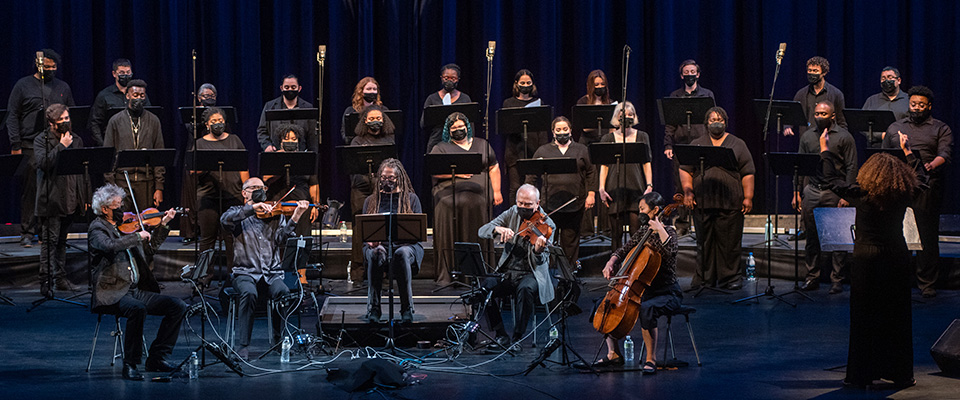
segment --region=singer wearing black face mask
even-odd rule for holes
[[[375,104],[364,109],[360,114],[358,125],[353,130],[354,136],[350,144],[354,146],[395,144],[395,126],[388,116],[383,113],[383,109]],[[377,189],[376,182],[377,177],[369,174],[353,174],[351,178],[351,189],[350,198],[351,210],[354,216],[363,212],[365,200]],[[351,280],[358,282],[362,281],[364,276],[364,259],[361,249],[362,242],[359,235],[354,235],[351,256],[352,265],[351,272]]]
[[[469,95],[458,90],[458,86],[461,76],[461,72],[460,67],[456,64],[445,64],[441,69],[441,73],[440,80],[441,88],[436,92],[431,93],[424,102],[424,109],[429,106],[468,103],[472,102]],[[433,127],[429,137],[426,152],[430,153],[436,144],[442,142],[443,125]],[[425,128],[423,119],[421,115],[421,128]]]
[[[308,200],[313,204],[320,204],[320,195],[317,174],[310,175],[291,175],[289,185],[286,180],[286,176],[274,175],[265,175],[263,179],[269,188],[267,194],[269,200],[278,200],[285,195],[284,201]],[[287,123],[279,126],[274,136],[274,142],[281,143],[276,152],[298,152],[305,151],[304,136],[301,126]],[[319,209],[312,206],[308,213],[309,218],[305,217],[300,220],[295,231],[297,235],[310,236],[312,223],[319,217]]]
[[[498,133],[505,136],[504,158],[509,186],[509,202],[513,202],[514,193],[525,180],[516,168],[517,160],[530,158],[540,146],[550,143],[551,135],[549,131],[528,131],[525,145],[522,131],[518,132],[508,132],[504,131]],[[513,96],[504,100],[502,108],[518,108],[541,105],[536,86],[533,80],[533,74],[529,70],[523,69],[517,72],[513,85]]]
[[[235,245],[234,251],[233,286],[238,291],[238,334],[239,348],[235,350],[241,358],[247,359],[253,326],[254,310],[259,296],[267,295],[276,300],[289,293],[282,268],[279,248],[285,244],[287,239],[293,236],[296,225],[308,209],[309,201],[299,200],[291,216],[279,215],[268,218],[259,218],[256,212],[270,212],[271,206],[266,204],[266,191],[263,182],[258,178],[254,177],[244,181],[242,191],[244,205],[231,207],[220,217],[220,222],[225,230],[234,237]],[[280,310],[280,314],[273,317],[273,336],[275,342],[280,338],[282,315],[286,315],[288,310]]]
[[[219,219],[225,209],[242,204],[243,198],[241,191],[242,183],[249,178],[249,171],[224,171],[222,175],[217,171],[200,171],[192,174],[196,180],[196,191],[190,194],[198,198],[197,222],[199,229],[199,251],[213,249],[218,237],[223,241],[226,248],[226,264],[228,269],[233,266],[234,249],[234,237],[220,227]],[[246,150],[239,136],[226,132],[226,126],[222,111],[216,107],[210,107],[205,110],[201,120],[208,133],[196,141],[196,148],[200,151]],[[205,276],[200,279],[201,288],[208,286],[214,277],[215,271],[211,268]],[[199,152],[197,158],[204,157]]]
[[[257,130],[257,136],[262,150],[270,153],[279,149],[280,144],[273,142],[272,134],[283,121],[266,121],[266,110],[280,110],[300,108],[311,108],[315,106],[299,96],[302,88],[297,77],[292,74],[288,74],[283,77],[280,88],[282,95],[265,103]],[[293,122],[300,126],[305,133],[307,149],[316,152],[318,144],[316,129],[316,119],[298,120]]]
[[[557,212],[551,216],[559,230],[557,238],[572,266],[579,258],[579,250],[581,227],[585,211],[593,208],[595,204],[597,183],[596,167],[590,162],[588,148],[584,145],[573,141],[571,135],[572,125],[568,119],[560,115],[552,121],[552,132],[555,140],[538,148],[533,156],[534,159],[545,158],[571,158],[577,161],[578,172],[570,174],[553,174],[544,179],[540,176],[526,175],[526,183],[535,185],[540,181],[545,201],[544,208],[549,212]],[[578,198],[558,211],[559,207],[574,197]]]
[[[160,121],[157,116],[145,109],[147,84],[143,80],[136,79],[129,82],[126,91],[127,104],[126,109],[115,114],[108,122],[104,138],[104,147],[114,147],[116,151],[140,149],[161,149],[165,148]],[[151,167],[150,171],[145,167],[127,168],[134,195],[141,210],[148,207],[158,207],[163,200],[165,167]],[[105,180],[126,189],[127,185],[122,168],[105,174]],[[124,202],[127,211],[133,211],[132,199],[125,198]]]
[[[598,69],[590,72],[586,80],[586,94],[579,99],[576,104],[593,105],[608,105],[614,103],[610,96],[607,78],[604,72]],[[594,128],[582,128],[579,143],[586,145],[599,141],[605,132],[601,132]]]
[[[368,283],[368,312],[364,319],[371,323],[378,323],[382,315],[381,304],[381,289],[384,275],[388,275],[386,268],[390,267],[399,291],[401,323],[411,323],[413,318],[412,276],[418,273],[423,260],[424,250],[420,243],[406,243],[394,242],[392,265],[387,265],[388,243],[379,242],[375,243],[368,242],[363,244],[363,254],[365,259]],[[408,214],[417,214],[422,213],[421,203],[413,188],[408,176],[399,160],[391,158],[383,161],[378,169],[375,184],[378,189],[365,199],[363,207],[363,214],[381,214],[385,213]]]
[[[826,81],[826,77],[830,69],[828,60],[819,56],[814,56],[807,60],[806,67],[808,85],[798,90],[792,100],[799,102],[808,120],[808,126],[798,127],[784,126],[783,136],[791,136],[797,133],[801,133],[815,124],[814,109],[816,104],[822,101],[830,101],[837,111],[836,124],[844,128],[848,127],[842,112],[845,107],[844,95],[838,88]]]
[[[924,297],[936,297],[935,285],[939,275],[939,223],[946,181],[947,168],[946,164],[951,162],[953,141],[951,128],[943,122],[931,116],[934,94],[931,89],[923,86],[914,86],[907,92],[910,100],[908,117],[895,122],[889,126],[884,136],[883,148],[899,148],[900,135],[907,135],[913,151],[921,161],[929,177],[928,186],[915,200],[913,206],[923,250],[918,252],[917,269],[917,281]]]
[[[180,237],[183,244],[188,244],[197,239],[198,232],[195,226],[197,223],[197,184],[194,175],[188,170],[184,168],[183,173],[181,191],[181,207],[187,210],[182,218],[180,226]],[[217,89],[212,83],[202,83],[197,92],[198,105],[207,108],[216,106],[217,94]],[[200,137],[204,137],[208,132],[206,124],[202,123],[197,126],[197,130],[196,134]],[[194,134],[194,125],[191,121],[183,124],[187,133],[191,138]]]
[[[506,245],[497,265],[497,271],[502,271],[504,275],[500,281],[496,278],[488,278],[484,286],[491,289],[495,298],[504,298],[514,294],[520,309],[518,317],[515,321],[512,337],[507,336],[499,306],[494,301],[487,304],[486,313],[491,327],[496,333],[496,351],[501,346],[509,348],[512,343],[517,343],[524,337],[530,316],[534,313],[535,299],[542,304],[547,304],[554,299],[555,293],[549,270],[549,252],[545,251],[547,246],[553,242],[553,233],[550,237],[538,236],[533,244],[524,237],[518,235],[522,221],[530,220],[536,212],[547,215],[540,206],[540,191],[533,186],[526,184],[517,189],[516,204],[505,211],[491,221],[479,228],[478,235],[484,239],[493,239]],[[545,223],[556,231],[556,226],[550,217],[546,217]],[[515,348],[520,349],[519,343]]]
[[[623,241],[624,231],[622,227],[626,223],[631,234],[639,228],[639,213],[637,206],[642,195],[653,191],[653,179],[651,162],[628,164],[620,167],[612,165],[601,165],[598,180],[598,193],[601,201],[607,208],[607,217],[610,224],[612,233],[611,240],[612,250],[618,249]],[[621,121],[619,116],[625,113],[627,126],[625,139],[619,128],[610,133],[605,134],[600,141],[606,143],[646,143],[648,160],[652,159],[652,155],[649,136],[646,132],[633,128],[638,124],[636,112],[634,106],[631,102],[625,102],[618,105],[615,109],[611,124],[616,127],[620,127]]]
[[[58,175],[56,171],[57,163],[60,153],[67,148],[83,148],[83,142],[80,137],[72,134],[70,116],[66,105],[54,104],[47,108],[45,115],[48,123],[48,130],[37,136],[34,142],[36,164],[38,168],[38,184],[36,202],[36,212],[41,229],[40,274],[41,294],[52,297],[51,286],[55,281],[57,290],[70,290],[70,285],[64,275],[67,229],[72,222],[83,214],[89,206],[90,190],[82,175]]]
[[[846,278],[844,268],[846,252],[837,251],[827,254],[820,252],[820,244],[813,209],[820,207],[846,207],[850,205],[835,193],[825,187],[825,182],[822,176],[809,176],[801,194],[795,190],[792,203],[793,207],[799,211],[807,232],[805,250],[806,265],[808,271],[801,289],[810,291],[818,289],[821,268],[827,261],[832,259],[832,269],[830,275],[831,287],[829,293],[836,294],[843,291],[842,280]],[[837,170],[844,174],[848,185],[855,184],[858,168],[858,160],[855,140],[849,132],[835,123],[836,113],[831,103],[824,101],[817,104],[815,108],[816,124],[801,135],[798,153],[820,154],[819,140],[824,131],[828,132],[831,152],[837,155],[842,164]]]
[[[132,66],[131,62],[127,59],[123,58],[118,58],[112,64],[112,74],[114,82],[100,91],[97,95],[90,110],[88,126],[96,146],[102,146],[104,141],[104,134],[110,114],[109,109],[122,109],[126,108],[128,102],[125,94],[127,85],[133,79]],[[145,100],[145,106],[151,106],[148,96]]]
[[[716,166],[700,171],[699,165],[681,165],[681,181],[683,186],[685,206],[692,209],[697,235],[698,268],[693,278],[691,288],[699,289],[701,285],[720,286],[733,290],[741,289],[741,252],[744,215],[752,210],[754,191],[754,180],[755,168],[752,157],[744,141],[726,131],[728,118],[725,109],[713,106],[705,115],[705,122],[709,134],[693,141],[690,145],[725,147],[733,150],[738,168],[735,172]]]
[[[363,112],[367,107],[374,106],[378,106],[382,110],[389,110],[383,103],[381,99],[380,86],[376,79],[368,76],[361,79],[355,87],[351,99],[351,103],[344,111],[341,123],[341,137],[344,144],[350,144],[355,136],[355,126],[346,126],[347,116],[349,115]],[[362,123],[362,119],[357,122]]]
[[[33,59],[37,72],[17,81],[10,93],[7,108],[6,126],[8,131],[11,154],[22,154],[26,160],[26,167],[21,176],[20,216],[21,220],[20,232],[21,236],[20,246],[31,247],[36,228],[35,208],[37,184],[37,169],[34,159],[34,141],[47,127],[43,113],[44,107],[59,103],[69,106],[76,106],[69,85],[54,77],[61,57],[51,49],[43,49],[41,60]],[[38,69],[43,66],[43,75]]]
[[[865,102],[863,106],[863,110],[888,110],[893,112],[898,121],[909,116],[909,99],[906,93],[900,89],[901,81],[899,69],[887,65],[881,72],[880,77],[880,87],[881,91],[869,97]],[[880,147],[881,142],[872,142],[868,143],[871,147]]]

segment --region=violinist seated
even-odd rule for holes
[[[649,286],[645,288],[641,297],[639,320],[643,340],[645,347],[645,362],[641,371],[645,374],[656,374],[657,323],[660,316],[669,311],[679,309],[681,305],[682,293],[677,280],[676,261],[678,250],[678,240],[675,228],[662,222],[657,215],[664,209],[664,198],[658,192],[649,192],[641,197],[639,204],[641,226],[624,246],[615,251],[603,269],[603,276],[608,279],[616,278],[622,262],[631,249],[638,245],[648,228],[653,230],[645,243],[660,254],[659,269]],[[607,335],[606,342],[608,351],[606,357],[594,363],[594,367],[624,366],[624,359],[617,339]]]
[[[146,372],[170,372],[175,368],[164,360],[172,353],[187,306],[181,299],[160,294],[160,288],[148,266],[148,257],[154,255],[169,233],[168,223],[177,215],[174,209],[165,212],[160,224],[150,233],[144,230],[125,235],[118,230],[117,225],[123,218],[123,200],[126,194],[120,187],[108,183],[93,194],[92,207],[97,217],[89,226],[88,243],[94,268],[91,307],[93,312],[115,315],[127,318],[124,342],[123,377],[129,380],[144,380],[137,367],[142,358],[143,340],[143,326],[146,315],[163,316],[156,338],[151,345],[145,365]]]
[[[264,184],[260,178],[253,177],[246,180],[242,186],[243,205],[230,207],[220,218],[221,225],[234,239],[234,260],[232,284],[238,294],[238,335],[240,347],[236,353],[243,359],[249,359],[249,348],[253,326],[254,310],[259,295],[267,293],[274,301],[290,293],[285,281],[279,250],[293,234],[298,222],[310,205],[306,200],[298,201],[296,207],[290,216],[272,213],[274,205],[266,203],[266,194]],[[273,338],[279,340],[281,319],[274,317]],[[269,216],[263,219],[257,214]],[[282,315],[286,314],[286,310],[281,310]]]
[[[479,229],[479,237],[485,239],[495,239],[504,244],[504,250],[498,263],[497,271],[503,273],[502,279],[488,278],[484,286],[491,289],[495,298],[503,298],[515,293],[520,311],[513,330],[512,338],[507,336],[499,307],[493,302],[487,305],[486,312],[491,328],[496,331],[496,344],[491,344],[490,349],[510,348],[511,342],[517,342],[524,337],[529,319],[534,311],[534,300],[538,298],[541,304],[546,304],[554,299],[554,289],[549,272],[549,254],[545,250],[552,241],[556,226],[540,206],[540,192],[534,185],[524,184],[516,192],[516,204]],[[539,227],[538,231],[550,230],[548,235],[538,235],[534,229],[522,230],[521,225],[526,222],[536,223]],[[518,351],[521,346],[514,346]]]

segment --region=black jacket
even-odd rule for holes
[[[56,175],[57,168],[60,152],[66,149],[59,141],[60,136],[47,130],[36,137],[33,144],[35,151],[34,156],[37,167],[37,190],[35,214],[40,217],[63,217],[83,210],[83,205],[90,201],[90,188],[81,171],[70,175]],[[72,142],[69,148],[83,148],[83,142],[81,138],[74,133]],[[43,143],[46,138],[47,144]]]
[[[88,227],[88,248],[92,255],[93,276],[94,282],[91,308],[115,304],[130,290],[132,282],[130,258],[126,250],[129,249],[135,259],[139,277],[137,288],[144,291],[160,293],[159,285],[148,267],[148,256],[152,257],[166,238],[170,229],[162,224],[153,231],[150,242],[142,242],[136,234],[125,235],[103,217],[97,217]]]

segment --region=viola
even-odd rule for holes
[[[130,234],[142,229],[157,227],[161,222],[165,212],[162,212],[155,208],[148,208],[142,211],[138,219],[137,214],[130,212],[125,212],[122,221],[118,226],[118,230],[125,234]],[[174,208],[178,216],[185,213],[190,209],[179,208]],[[143,224],[141,227],[141,220]]]
[[[539,237],[549,238],[553,232],[553,228],[549,226],[546,221],[551,215],[577,199],[577,196],[569,200],[551,213],[547,214],[542,213],[539,208],[534,213],[531,217],[525,220],[521,221],[517,232],[514,237],[517,238],[524,238],[531,245],[535,245]]]
[[[648,241],[654,230],[648,227],[638,244],[626,254],[620,268],[610,282],[610,289],[598,306],[593,318],[593,325],[599,332],[618,340],[623,338],[632,331],[639,316],[642,295],[646,287],[648,287],[656,276],[660,266],[661,256]],[[659,216],[669,217],[678,207],[682,207],[683,195],[677,194],[673,197],[674,203],[668,205],[662,209]]]

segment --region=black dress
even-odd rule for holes
[[[611,237],[612,250],[619,248],[623,240],[623,223],[628,222],[630,235],[638,230],[639,224],[638,216],[639,208],[639,202],[646,189],[646,179],[643,169],[643,164],[627,164],[622,166],[625,179],[621,181],[621,168],[615,165],[608,165],[608,172],[605,182],[605,190],[613,200],[607,209],[608,219],[612,233]],[[648,159],[652,158],[648,133],[638,130],[633,140],[637,143],[644,143],[648,144],[647,155]],[[606,143],[615,143],[614,133],[606,133],[599,142]]]
[[[549,175],[542,183],[541,188],[542,207],[549,213],[556,211],[551,217],[557,226],[560,234],[554,234],[572,264],[579,258],[579,246],[582,222],[585,209],[585,201],[589,191],[597,191],[597,182],[596,169],[590,161],[587,146],[571,141],[565,153],[561,152],[559,146],[555,143],[549,143],[542,146],[535,152],[533,158],[572,158],[577,161],[578,173]],[[532,175],[526,175],[526,183],[535,184],[540,177]],[[558,211],[559,207],[574,197],[578,199]]]
[[[494,151],[486,140],[479,138],[473,138],[473,142],[468,151],[451,142],[440,142],[434,147],[430,154],[480,153],[483,158],[484,171],[468,179],[456,178],[456,211],[453,207],[454,200],[453,183],[451,179],[435,179],[432,192],[434,201],[434,247],[438,261],[437,282],[448,282],[453,264],[453,242],[475,242],[481,244],[485,260],[493,260],[492,246],[489,240],[479,240],[478,229],[491,219],[489,210],[493,200],[493,191],[490,183],[488,169],[498,164]],[[458,215],[458,227],[454,227],[454,214]]]
[[[509,184],[509,191],[506,197],[508,204],[514,204],[516,192],[524,181],[524,177],[519,172],[516,167],[517,160],[531,158],[540,146],[547,144],[551,141],[551,133],[548,131],[527,131],[526,146],[524,143],[523,136],[523,132],[497,132],[501,135],[505,136],[504,161]],[[521,100],[515,97],[510,97],[503,101],[503,108],[522,108],[535,101],[539,100],[539,98],[532,98],[529,100]]]
[[[888,379],[900,384],[913,380],[912,316],[911,303],[911,280],[913,273],[910,263],[910,253],[905,242],[902,223],[908,202],[880,206],[869,200],[865,191],[855,184],[851,185],[846,182],[842,171],[838,167],[842,160],[833,152],[821,152],[821,168],[829,188],[856,208],[856,237],[854,241],[853,262],[850,272],[851,287],[850,304],[850,332],[846,382],[856,385],[866,385],[877,379]],[[926,178],[922,163],[912,154],[907,160],[922,180]]]
[[[239,171],[224,171],[222,178],[218,171],[204,171],[197,174],[197,196],[199,200],[199,208],[197,215],[200,233],[199,244],[200,251],[214,248],[217,236],[221,236],[226,248],[227,271],[232,268],[234,255],[233,246],[233,236],[223,230],[220,224],[220,215],[229,208],[243,204],[242,189],[242,179]],[[196,140],[196,148],[201,151],[208,150],[246,150],[238,135],[229,134],[224,140],[212,141],[202,138]],[[208,284],[213,277],[215,270],[211,268],[203,279]],[[197,153],[200,158],[202,153]]]

